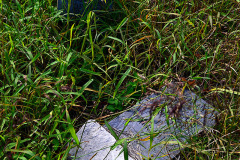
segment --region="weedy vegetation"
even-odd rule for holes
[[[75,133],[84,122],[89,119],[107,120],[121,111],[132,105],[152,89],[157,90],[164,85],[166,81],[183,81],[195,87],[194,92],[211,104],[219,113],[213,132],[192,137],[181,153],[182,159],[238,159],[240,155],[240,143],[239,139],[240,131],[240,42],[240,2],[236,0],[208,0],[204,1],[188,0],[175,1],[141,0],[132,1],[114,0],[113,9],[102,11],[86,11],[85,15],[81,15],[77,17],[65,16],[56,7],[56,1],[50,0],[0,0],[0,141],[0,159],[66,159],[71,146],[80,144]],[[124,153],[128,144],[124,141]],[[75,140],[77,144],[72,143],[71,138]]]

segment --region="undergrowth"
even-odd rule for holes
[[[183,81],[197,86],[195,92],[218,110],[219,114],[217,124],[214,128],[215,133],[207,133],[203,136],[200,135],[192,138],[191,143],[181,154],[186,159],[237,159],[240,153],[239,144],[240,125],[239,108],[240,101],[239,64],[240,52],[239,48],[240,36],[240,10],[239,1],[232,0],[210,1],[168,1],[146,0],[128,1],[116,0],[113,5],[113,9],[109,11],[86,11],[85,15],[79,15],[75,17],[65,16],[56,7],[56,2],[39,0],[20,0],[12,1],[0,0],[0,42],[1,46],[0,55],[0,117],[0,159],[66,159],[72,145],[68,145],[72,137],[79,143],[74,132],[89,118],[103,120],[111,115],[123,110],[135,103],[151,88],[157,90],[164,85],[166,81]]]

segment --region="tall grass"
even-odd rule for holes
[[[148,88],[159,89],[167,81],[195,80],[198,89],[194,91],[215,107],[220,112],[214,133],[207,133],[203,136],[192,137],[190,145],[181,153],[185,159],[233,159],[239,157],[239,101],[239,77],[240,73],[239,64],[240,53],[239,46],[239,8],[239,2],[233,0],[211,1],[142,1],[122,1],[116,0],[112,11],[87,11],[85,15],[69,19],[56,9],[56,3],[50,0],[46,1],[29,0],[12,2],[3,0],[0,4],[0,40],[1,44],[0,83],[0,151],[0,157],[4,159],[66,159],[68,152],[71,147],[71,138],[74,138],[79,146],[75,132],[88,118],[102,118],[124,109],[142,96]]]

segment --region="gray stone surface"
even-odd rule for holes
[[[80,143],[81,148],[75,147],[71,149],[69,153],[72,157],[73,160],[76,154],[76,160],[104,160],[102,159],[109,160],[123,160],[124,158],[123,153],[119,154],[122,149],[121,145],[117,147],[113,150],[110,150],[110,148],[116,141],[113,136],[102,127],[96,122],[93,120],[88,120],[86,124],[83,126],[81,128],[77,133],[77,135],[81,144]],[[132,160],[131,156],[130,158],[129,156],[129,160]]]
[[[183,92],[183,84],[171,83],[166,86],[166,88],[162,88],[161,93],[150,95],[137,104],[129,110],[121,114],[109,122],[110,125],[115,132],[120,138],[129,138],[128,148],[129,156],[136,160],[142,160],[144,156],[146,159],[151,157],[157,160],[164,160],[173,158],[180,153],[180,149],[183,149],[185,144],[187,144],[191,136],[195,135],[204,130],[211,130],[211,128],[215,123],[215,116],[217,113],[210,105],[190,91],[185,89]],[[84,135],[82,141],[88,141],[91,143],[85,143],[84,150],[86,146],[91,151],[93,150],[91,144],[96,144],[101,141],[102,146],[111,146],[115,142],[113,137],[109,134],[110,132],[96,132],[96,129],[91,129]],[[101,154],[96,154],[96,160],[102,160]],[[150,143],[150,135],[152,129],[153,141]],[[88,152],[80,151],[77,155],[82,155]],[[101,137],[89,136],[91,134],[100,136]],[[105,126],[102,126],[107,130],[109,129]],[[82,133],[81,129],[78,134]],[[123,157],[118,159],[124,159]]]
[[[182,91],[183,85],[170,83],[165,90],[163,89],[161,94],[153,94],[149,96],[136,105],[130,110],[123,113],[111,121],[109,123],[115,131],[121,138],[130,137],[134,140],[129,143],[128,146],[129,155],[136,160],[140,160],[144,157],[153,157],[159,160],[164,160],[173,158],[184,148],[184,144],[188,144],[187,140],[192,136],[195,135],[204,130],[211,130],[211,126],[215,125],[215,115],[217,112],[207,103],[192,92],[188,90]],[[154,136],[151,148],[150,145],[149,134],[151,130],[151,123],[149,123],[151,109],[152,109],[154,120]]]

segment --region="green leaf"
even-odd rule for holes
[[[25,87],[24,83],[21,87],[19,87],[13,95],[13,96],[17,96],[17,94]]]
[[[154,120],[155,116],[153,115],[151,118],[151,125],[150,138],[150,148],[149,149],[153,148],[152,147],[154,134]]]
[[[108,76],[111,81],[112,79],[105,70],[96,63],[92,63],[99,68],[101,70]]]
[[[113,150],[119,145],[120,145],[125,141],[126,141],[127,138],[122,138],[124,139],[120,139],[116,142],[115,142],[113,146],[111,146],[111,150]]]
[[[124,42],[118,38],[110,36],[107,37],[114,40],[115,40],[123,44],[124,44]]]
[[[72,34],[74,26],[74,24],[73,24],[70,30],[70,48],[72,44],[72,35],[74,34]]]
[[[105,124],[106,126],[109,130],[113,137],[114,137],[118,142],[119,138],[112,128],[106,120],[105,119]]]
[[[194,77],[191,79],[196,80],[202,79],[206,79],[210,80],[212,78],[206,77]]]
[[[123,75],[119,81],[114,92],[113,97],[114,99],[116,95],[120,86],[126,77],[127,77],[131,70],[131,66]]]
[[[80,146],[80,143],[75,131],[74,126],[73,128],[72,122],[69,115],[67,108],[66,109],[66,115],[68,123],[68,128],[71,134],[73,139],[74,139],[78,146],[79,144]]]
[[[13,152],[18,152],[27,154],[31,156],[31,159],[35,159],[40,160],[42,159],[33,152],[29,150],[16,150],[12,149],[8,150],[7,149],[4,151]]]
[[[109,105],[108,104],[107,109],[113,112],[117,109],[116,108],[115,105]]]
[[[128,160],[128,154],[127,141],[125,139],[123,148],[124,152],[124,159],[127,160]]]
[[[91,79],[86,83],[85,83],[78,93],[78,95],[74,98],[73,102],[75,102],[76,99],[82,95],[84,91],[93,81],[93,79]]]
[[[165,109],[165,113],[167,125],[170,126],[169,119],[168,108],[166,104]]]
[[[40,55],[40,52],[38,52],[31,61],[28,65],[29,66],[30,65],[38,59]]]
[[[80,67],[80,71],[91,74],[92,75],[102,76],[101,75],[101,73],[95,72],[87,69],[81,68]]]
[[[55,151],[60,147],[59,144],[60,144],[58,140],[57,139],[53,139],[52,144],[53,144],[53,148]]]
[[[117,28],[116,31],[120,29],[128,20],[128,18],[126,16],[120,23]]]
[[[109,105],[110,104],[118,105],[118,100],[113,98],[110,98],[108,101]]]
[[[64,156],[63,154],[62,160],[66,160],[68,156],[68,154],[71,148],[70,144],[64,153]]]

